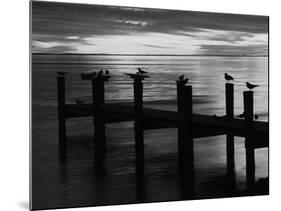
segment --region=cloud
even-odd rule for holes
[[[173,47],[164,46],[149,44],[143,44],[143,46],[154,48],[168,49]]]
[[[207,13],[188,11],[164,10],[139,8],[105,6],[97,5],[71,4],[60,3],[38,2],[32,2],[32,17],[33,33],[57,34],[71,36],[104,35],[123,34],[129,31],[146,32],[171,33],[176,33],[181,30],[186,32],[206,29],[236,31],[255,33],[267,33],[268,29],[268,17],[262,16],[255,16],[217,13]]]
[[[268,50],[268,46],[264,44],[262,45],[247,45],[243,46],[225,45],[200,45],[200,50],[198,51],[202,54],[211,55],[253,55],[251,56],[257,55],[255,56],[262,55],[267,55]]]
[[[32,1],[32,40],[34,44],[34,51],[48,52],[53,49],[58,53],[58,50],[80,52],[106,53],[120,51],[124,52],[128,51],[147,52],[155,52],[157,48],[167,50],[167,52],[193,54],[197,48],[201,52],[208,52],[208,46],[217,45],[228,46],[240,44],[263,45],[267,42],[268,24],[268,17],[264,16],[257,16],[214,13],[208,13],[188,11],[165,10],[141,8],[120,7],[96,5]],[[167,40],[153,36],[166,35]],[[48,46],[55,43],[58,47],[57,48]],[[108,43],[114,44],[110,49]],[[151,38],[154,42],[147,40]],[[108,39],[117,39],[112,41]]]
[[[74,40],[78,40],[79,38],[79,36],[69,36],[65,38],[67,39]]]
[[[74,48],[70,46],[62,45],[55,45],[57,46],[47,47],[49,48],[44,48],[44,53],[70,53],[77,50],[77,49]],[[33,53],[42,53],[42,47],[32,45],[34,46],[32,46],[33,50]]]

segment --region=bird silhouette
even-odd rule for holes
[[[226,73],[224,74],[224,78],[228,81],[234,80],[234,78],[230,75]]]
[[[248,82],[246,82],[246,84],[247,88],[251,90],[251,89],[255,89],[253,88],[260,86],[258,85],[252,84]]]
[[[140,68],[137,68],[139,73],[142,74],[144,74],[149,73],[145,71]]]
[[[109,75],[109,71],[107,70],[105,70],[105,74],[108,75]]]
[[[56,73],[60,76],[63,76],[68,74],[68,72],[62,72],[60,71]]]
[[[97,77],[101,77],[103,74],[103,70],[101,70],[97,73]]]
[[[180,75],[182,76],[179,76],[179,80],[183,80],[184,79],[184,75]]]

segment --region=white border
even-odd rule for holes
[[[29,49],[29,8],[29,4],[28,0],[8,0],[1,2],[1,16],[1,29],[0,69],[1,77],[0,90],[1,102],[0,116],[1,122],[0,129],[1,133],[0,160],[0,197],[1,201],[0,206],[0,210],[27,210],[29,185],[28,156],[29,148],[28,144],[29,136],[29,97],[29,71],[28,73],[29,57],[28,51]],[[263,0],[259,1],[245,0],[210,0],[195,0],[191,1],[183,0],[164,1],[158,0],[87,0],[64,0],[69,2],[114,5],[188,10],[218,12],[223,12],[247,14],[270,15],[270,120],[270,147],[270,171],[271,181],[270,191],[271,195],[266,197],[250,197],[226,199],[219,199],[177,202],[160,203],[133,205],[111,206],[91,208],[86,208],[68,209],[71,210],[120,210],[124,211],[133,209],[137,211],[145,209],[159,209],[166,210],[175,209],[184,210],[188,209],[197,210],[227,210],[229,211],[249,209],[257,211],[262,210],[276,210],[280,209],[280,169],[279,156],[281,148],[278,131],[279,127],[280,112],[278,112],[280,107],[279,86],[281,75],[280,61],[281,57],[280,49],[281,29],[280,24],[281,16],[280,7],[277,1],[273,1]]]

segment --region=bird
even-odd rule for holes
[[[109,71],[107,70],[105,70],[105,74],[108,75],[109,73]]]
[[[144,74],[149,73],[145,71],[140,68],[137,68],[139,73],[142,74]]]
[[[179,76],[179,80],[183,80],[184,79],[184,75],[180,75],[182,76]]]
[[[260,86],[258,85],[252,84],[248,82],[246,82],[246,84],[247,88],[251,90],[251,89],[255,89],[253,88]]]
[[[234,78],[230,75],[226,73],[224,74],[224,78],[228,81],[234,80]]]
[[[254,116],[255,119],[258,119],[259,117],[256,113]]]
[[[83,104],[85,102],[79,99],[75,99],[76,104]]]
[[[60,76],[63,76],[68,74],[68,72],[62,72],[60,71],[56,73]]]
[[[101,77],[103,74],[103,70],[100,70],[97,75],[97,77]]]

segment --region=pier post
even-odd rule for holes
[[[255,154],[252,136],[253,116],[253,91],[245,91],[243,92],[244,104],[244,113],[245,117],[246,135],[245,141],[246,155],[246,176],[247,186],[248,188],[252,186],[254,184],[255,180]]]
[[[178,80],[176,81],[177,87],[177,108],[178,112],[183,112],[184,108],[184,90],[185,84],[183,80]],[[183,134],[184,129],[180,127],[178,129],[178,164],[179,170],[183,170],[181,169],[185,166],[183,166],[183,143],[184,139]]]
[[[193,143],[192,122],[192,91],[192,86],[185,86],[184,88],[183,99],[184,99],[183,104],[183,109],[184,119],[182,127],[183,127],[183,140],[182,144],[183,148],[183,153],[182,157],[183,161],[182,160],[183,165],[182,174],[184,177],[184,184],[186,191],[190,194],[194,193],[193,192],[194,180],[194,154]]]
[[[234,154],[235,150],[234,145],[234,137],[231,133],[227,133],[226,136],[226,144],[227,164],[227,173],[230,178],[234,173],[235,163]],[[233,120],[234,116],[234,85],[231,83],[226,83],[225,86],[225,90],[226,110],[226,117],[229,121]]]
[[[94,116],[93,114],[94,126],[94,147],[95,161],[96,163],[100,163],[106,150],[105,135],[105,123],[104,116],[102,108],[102,106],[104,103],[104,79],[101,77],[96,77],[91,80],[92,82],[92,88],[93,104],[93,108]]]
[[[60,158],[62,158],[64,156],[66,148],[66,120],[64,111],[65,107],[65,77],[63,76],[57,76],[57,96],[58,114],[58,122],[59,144]]]
[[[139,176],[143,175],[144,171],[144,142],[143,121],[142,117],[143,109],[143,85],[142,78],[138,76],[134,78],[134,110],[135,120],[134,124],[135,142],[136,163],[136,172],[137,176]]]

